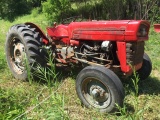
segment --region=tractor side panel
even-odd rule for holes
[[[125,36],[124,38],[126,26],[128,24],[129,20],[125,20],[123,21],[96,21],[80,22],[74,22],[70,24],[69,25],[68,27],[70,39],[81,40],[93,40],[97,41],[108,40],[124,40]]]
[[[97,40],[95,41],[100,40],[123,40],[124,38],[124,30],[118,30],[115,28],[109,28],[105,29],[101,28],[103,29],[99,28],[101,29],[89,29],[91,30],[85,29],[78,29],[73,31],[72,38],[73,39],[89,40]]]
[[[149,22],[141,20],[119,20],[117,21],[97,21],[79,22],[74,22],[68,25],[69,34],[69,38],[71,39],[82,40],[97,40],[95,41],[102,40],[107,40],[116,41],[114,40],[121,41],[131,41],[144,40],[148,40],[148,34],[150,25]],[[143,33],[144,31],[145,35]]]

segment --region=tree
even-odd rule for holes
[[[31,10],[36,7],[40,7],[42,2],[47,0],[0,0],[0,18],[3,19],[9,20],[12,21],[18,16],[30,13]]]

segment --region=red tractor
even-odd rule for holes
[[[151,60],[145,52],[144,54],[144,49],[145,41],[148,40],[148,34],[150,26],[149,22],[142,20],[126,20],[104,21],[88,20],[90,21],[81,21],[79,22],[74,20],[71,22],[58,25],[54,24],[53,27],[47,27],[47,35],[36,25],[32,23],[17,24],[11,27],[8,32],[5,47],[7,62],[10,69],[13,75],[16,79],[25,80],[27,79],[27,71],[24,63],[24,56],[26,56],[29,65],[31,70],[35,71],[35,64],[39,64],[42,66],[46,66],[47,62],[45,58],[47,56],[45,51],[48,49],[51,51],[56,62],[56,64],[61,64],[68,65],[71,63],[77,64],[81,64],[86,67],[81,70],[76,79],[76,89],[78,96],[84,105],[89,108],[93,108],[97,109],[101,112],[115,112],[117,105],[122,106],[123,104],[123,100],[125,95],[123,86],[118,76],[118,74],[128,76],[132,75],[133,67],[139,75],[140,79],[146,79],[150,75],[152,68]]]

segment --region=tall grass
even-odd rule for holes
[[[33,74],[33,76],[35,76],[42,81],[45,81],[47,83],[48,87],[51,87],[55,85],[57,81],[57,76],[58,78],[59,73],[56,72],[56,67],[54,61],[55,57],[54,59],[52,51],[48,51],[47,54],[48,58],[43,58],[46,59],[47,63],[49,66],[42,66],[39,64],[37,65],[36,70]]]
[[[44,117],[45,115],[47,119],[54,120],[52,119],[57,120],[69,120],[69,116],[68,115],[67,110],[65,110],[65,106],[64,95],[56,94],[54,95],[56,96],[52,96],[46,104],[47,106],[50,105],[52,106],[44,112]]]
[[[143,118],[143,114],[146,109],[146,106],[142,107],[144,108],[139,107],[140,101],[138,97],[139,93],[139,76],[134,69],[135,68],[131,68],[133,69],[133,77],[131,78],[133,87],[133,91],[135,92],[131,92],[131,91],[127,94],[132,94],[131,100],[132,98],[131,103],[132,107],[132,111],[128,110],[128,108],[127,104],[128,104],[126,100],[125,99],[124,106],[122,108],[118,106],[117,107],[119,110],[120,115],[121,115],[120,119],[124,118],[122,119],[133,120],[142,120]]]

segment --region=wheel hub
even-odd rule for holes
[[[99,90],[97,89],[93,89],[93,91],[91,91],[92,96],[95,98],[98,98],[96,97],[100,96]]]
[[[15,64],[16,69],[20,72],[20,71],[23,72],[25,64],[24,66],[25,53],[24,46],[22,43],[18,42],[19,43],[14,43],[13,47],[14,46],[13,56],[14,54],[13,58],[12,58]]]
[[[103,88],[99,86],[93,85],[92,87],[91,85],[90,91],[91,95],[95,101],[100,102],[105,102],[108,98],[108,94]]]
[[[15,45],[14,54],[15,62],[16,62],[22,65],[24,57],[24,45],[21,43],[17,43],[19,44]]]
[[[84,91],[84,96],[86,99],[93,107],[101,109],[105,108],[110,105],[112,99],[111,94],[109,88],[105,85],[98,79],[91,77],[86,78],[84,81],[86,82],[83,82],[83,88],[82,88]]]

